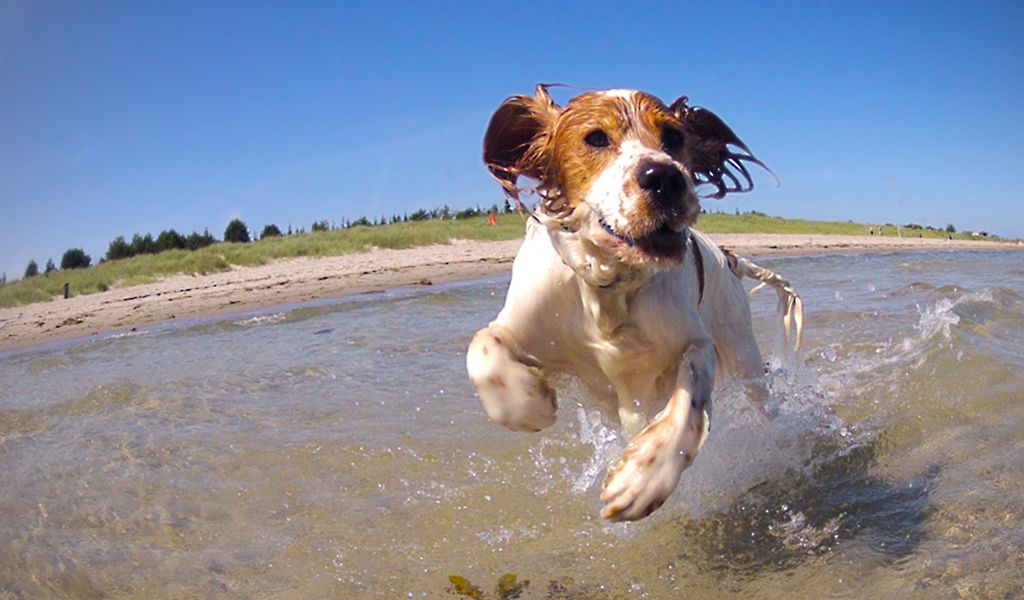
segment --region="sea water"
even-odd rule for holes
[[[757,336],[770,363],[768,419],[755,412],[738,385],[722,382],[716,390],[712,436],[665,506],[641,523],[610,524],[597,517],[603,470],[624,445],[615,427],[602,421],[580,386],[560,382],[558,424],[538,434],[512,433],[488,421],[465,374],[464,352],[472,333],[492,319],[502,305],[507,278],[325,301],[218,319],[173,324],[0,354],[0,598],[182,597],[335,598],[453,597],[475,586],[487,597],[557,598],[823,598],[1011,598],[1024,591],[1024,252],[834,255],[759,261],[791,278],[806,305],[805,346],[793,357],[778,344],[774,296],[763,290],[751,298]]]

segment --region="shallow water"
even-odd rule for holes
[[[380,294],[219,320],[151,328],[140,333],[0,354],[0,597],[449,597],[449,575],[463,576],[490,596],[503,573],[528,581],[521,598],[717,598],[721,597],[1010,598],[1024,593],[1024,252],[828,256],[760,261],[790,277],[807,304],[805,347],[797,358],[772,357],[772,426],[759,425],[737,385],[717,388],[713,435],[666,505],[642,523],[612,526],[596,518],[600,480],[623,442],[587,407],[585,394],[569,383],[560,390],[560,423],[534,436],[505,431],[487,420],[464,373],[464,351],[471,335],[497,314],[508,281],[492,280],[425,291]],[[776,336],[772,295],[762,291],[752,298],[757,335],[768,355]]]

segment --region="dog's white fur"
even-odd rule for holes
[[[682,471],[691,464],[708,435],[716,367],[720,363],[732,374],[750,381],[755,395],[763,395],[763,359],[753,336],[748,301],[740,278],[748,275],[776,288],[791,340],[798,344],[801,309],[797,295],[783,278],[744,259],[727,256],[704,235],[690,228],[683,262],[668,267],[623,261],[620,254],[632,215],[642,193],[631,179],[640,159],[678,163],[666,153],[631,139],[622,143],[615,159],[596,177],[584,198],[567,217],[553,218],[540,213],[529,220],[524,242],[514,262],[512,279],[503,309],[492,323],[474,336],[467,353],[467,370],[490,419],[514,430],[537,431],[556,422],[557,401],[549,380],[557,374],[570,374],[589,388],[595,402],[617,418],[629,442],[617,463],[609,469],[602,495],[604,517],[620,521],[643,518],[659,507],[676,487]],[[688,179],[686,194],[693,193]]]

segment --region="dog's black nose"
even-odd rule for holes
[[[648,192],[654,201],[664,206],[680,200],[686,184],[683,174],[676,166],[668,163],[651,160],[643,160],[638,166],[636,172],[636,179],[640,188]]]

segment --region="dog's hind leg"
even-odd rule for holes
[[[553,424],[556,419],[557,402],[555,393],[540,374],[539,365],[524,355],[513,336],[505,327],[493,323],[475,335],[467,351],[467,369],[469,377],[475,386],[486,412],[491,419],[504,426],[517,431],[538,431]]]
[[[775,289],[778,297],[778,308],[782,323],[784,336],[787,343],[795,352],[799,351],[802,340],[803,318],[803,303],[797,292],[791,285],[789,281],[776,272],[758,265],[747,259],[738,256],[726,248],[721,248],[728,258],[730,266],[739,278],[748,277],[762,282],[751,290],[750,295],[766,285]]]
[[[768,400],[769,394],[764,378],[765,370],[764,360],[754,335],[748,299],[740,278],[735,276],[733,271],[724,271],[715,292],[715,301],[706,303],[701,308],[702,319],[715,344],[718,358],[719,372],[726,373],[738,379],[744,384],[749,398],[757,404],[762,404]],[[733,266],[733,257],[729,257],[729,267]]]
[[[769,399],[769,392],[765,380],[765,363],[754,336],[749,321],[749,311],[747,311],[747,323],[737,322],[716,323],[711,329],[719,359],[719,367],[741,381],[744,385],[749,399],[759,405],[763,405]]]

